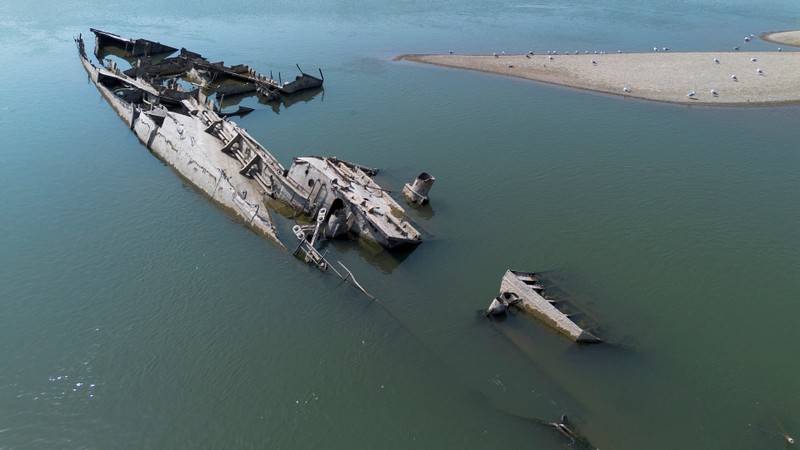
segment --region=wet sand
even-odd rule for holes
[[[566,55],[562,54],[506,55],[400,55],[396,59],[500,74],[571,87],[643,99],[684,104],[728,106],[759,106],[800,103],[800,52],[702,52],[688,53],[661,51],[649,53],[622,53]]]

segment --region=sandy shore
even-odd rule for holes
[[[766,41],[778,44],[782,44],[791,46],[800,47],[800,31],[782,31],[780,32],[775,32],[765,33],[760,36],[760,38]]]
[[[800,103],[800,52],[744,52],[735,51],[687,53],[672,52],[557,55],[538,54],[532,55],[469,56],[465,55],[402,55],[395,59],[501,74],[560,85],[625,96],[673,103],[727,106],[755,106]]]

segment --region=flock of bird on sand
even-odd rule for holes
[[[695,99],[696,95],[696,91],[692,90],[686,95],[691,99]],[[709,93],[714,97],[718,97],[718,92],[712,88]],[[744,37],[744,42],[750,42],[754,35],[750,34],[752,35]],[[756,72],[759,76],[765,74],[761,68],[756,68]],[[731,80],[738,83],[738,78],[736,74],[731,75]],[[720,64],[720,60],[716,56],[713,60],[715,64]],[[758,62],[756,57],[751,58],[751,62]],[[738,46],[733,48],[734,51],[738,51],[740,49]],[[627,87],[622,90],[629,93],[630,92]],[[656,47],[654,47],[654,51],[658,51]],[[778,51],[782,50],[779,46]]]
[[[697,93],[694,89],[687,94],[688,99],[696,100]],[[547,51],[548,59],[552,61],[557,53],[556,51]],[[666,47],[653,47],[653,51],[657,52],[661,51],[665,52],[670,50]],[[711,96],[716,97],[720,96],[717,90],[712,88],[710,91]],[[743,39],[745,43],[750,42],[755,36],[751,34]],[[501,51],[500,53],[492,53],[492,56],[498,58],[501,56],[505,56],[505,52]],[[622,91],[629,94],[632,90],[627,86],[623,86]],[[736,74],[732,74],[730,79],[734,82],[738,82],[738,78]],[[763,71],[759,66],[756,70],[757,75],[764,75]],[[529,58],[534,55],[534,51],[529,51],[525,56]],[[606,54],[606,51],[599,51],[595,50],[593,54]],[[713,60],[713,63],[720,64],[720,60],[716,56]],[[597,62],[594,58],[589,61],[593,65],[597,65]],[[740,47],[736,46],[732,48],[735,51],[739,51]],[[751,58],[751,62],[757,62],[757,58]],[[590,54],[589,50],[585,50],[583,54]],[[580,52],[576,50],[573,54],[578,55]],[[778,47],[777,51],[782,51],[782,48]],[[622,51],[618,49],[617,53],[622,53]],[[565,54],[569,55],[571,53],[567,51]],[[514,67],[513,65],[509,65],[510,69]],[[451,50],[449,53],[454,54]],[[542,65],[546,68],[548,66]]]

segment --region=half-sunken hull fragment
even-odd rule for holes
[[[112,45],[121,48],[130,53],[130,55],[135,57],[142,56],[147,56],[159,54],[168,54],[177,51],[177,49],[160,43],[151,41],[144,39],[130,39],[121,37],[115,34],[95,29],[89,29],[96,35],[96,45],[95,54],[99,54],[98,50],[102,47]]]
[[[598,343],[603,341],[580,327],[541,294],[542,289],[534,273],[511,270],[507,270],[502,279],[500,289],[501,295],[509,294],[516,298],[515,305],[522,309],[576,342],[585,343]]]

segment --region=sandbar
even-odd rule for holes
[[[427,54],[401,55],[395,59],[499,74],[576,88],[642,99],[674,103],[721,106],[762,106],[800,103],[800,52],[747,52],[741,51],[719,52],[679,52],[661,51],[646,53],[488,55]]]
[[[778,44],[800,47],[800,31],[781,31],[777,32],[770,32],[762,34],[760,38],[766,41]]]

